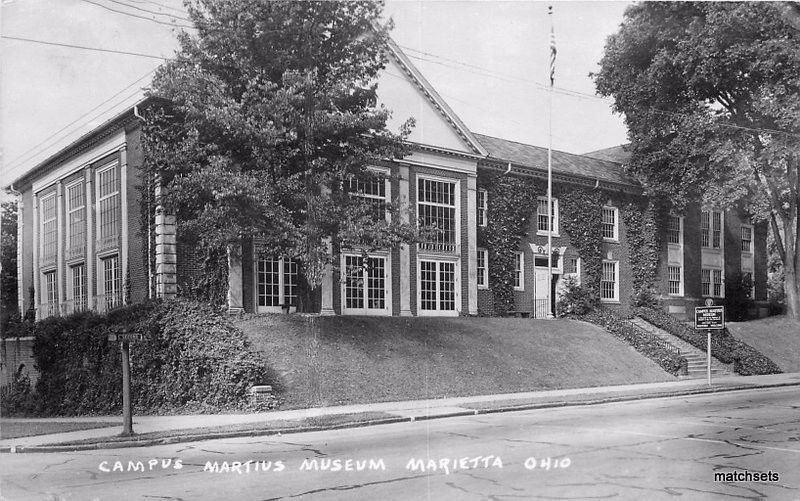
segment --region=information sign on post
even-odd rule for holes
[[[713,306],[713,300],[707,298],[705,306],[695,308],[695,330],[706,330],[707,334],[707,380],[709,385],[711,385],[711,336],[712,330],[724,330],[724,306]]]
[[[130,390],[130,368],[129,345],[132,342],[142,341],[143,337],[141,333],[117,332],[109,334],[108,340],[112,342],[116,341],[120,341],[123,383],[123,427],[122,436],[129,436],[133,435],[132,424],[132,408]]]

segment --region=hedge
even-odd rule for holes
[[[741,341],[734,338],[726,328],[721,333],[712,335],[712,355],[723,363],[734,364],[734,372],[743,375],[753,375],[776,374],[782,372],[778,366],[770,359],[752,347]],[[633,313],[652,324],[676,336],[704,352],[707,348],[707,337],[705,333],[698,332],[679,320],[665,312],[651,308],[635,308]]]
[[[247,391],[253,384],[270,384],[280,391],[278,380],[262,353],[253,350],[244,334],[213,307],[187,299],[127,306],[103,315],[86,313],[50,318],[33,324],[34,358],[40,377],[27,402],[20,402],[24,389],[19,385],[13,388],[15,408],[3,404],[4,414],[31,411],[39,416],[119,413],[121,409],[121,364],[118,343],[108,341],[108,334],[122,330],[142,334],[144,340],[131,344],[131,386],[134,411],[141,414],[162,413],[211,412],[265,409],[268,403],[250,404]]]
[[[688,362],[685,358],[666,349],[660,344],[655,342],[648,336],[620,316],[607,310],[596,309],[584,315],[575,317],[602,327],[629,344],[638,351],[658,364],[666,371],[676,376],[688,374]]]

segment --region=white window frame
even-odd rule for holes
[[[673,246],[679,247],[683,245],[683,234],[684,218],[681,216],[670,214],[668,217],[667,233],[666,238],[668,245]],[[669,225],[669,219],[673,218],[678,221],[678,242],[670,242],[669,239],[670,230]]]
[[[743,235],[745,229],[748,229],[750,234],[749,245],[749,249],[747,250],[741,249],[742,254],[750,255],[754,253],[754,229],[752,225],[746,224],[742,224],[740,232],[743,233],[740,235],[742,246],[745,241]]]
[[[573,277],[576,281],[577,285],[581,285],[581,265],[582,265],[580,257],[573,257],[571,256],[567,259],[575,259],[576,263],[575,272],[567,273],[562,274],[566,277]],[[560,255],[560,260],[564,260],[564,270],[566,265],[566,257]]]
[[[617,207],[606,205],[605,204],[602,208],[603,211],[612,211],[614,220],[613,223],[613,237],[609,237],[603,236],[603,241],[608,242],[619,242],[619,210]],[[606,224],[605,221],[601,221],[603,232],[605,228],[604,225]]]
[[[43,196],[39,199],[39,209],[40,213],[39,218],[39,230],[40,260],[55,260],[58,252],[58,210],[56,196],[56,192],[51,193]],[[55,222],[55,251],[51,254],[46,254],[45,251],[46,247],[45,236],[45,225],[51,222]],[[45,219],[45,203],[49,201],[52,200],[53,206],[53,216],[49,219]]]
[[[477,189],[477,217],[478,225],[482,227],[486,227],[488,223],[488,191],[485,189]]]
[[[391,170],[385,167],[371,166],[367,166],[366,170],[385,176],[384,183],[385,189],[385,193],[384,197],[357,191],[349,191],[350,195],[369,200],[382,200],[386,207],[384,216],[388,223],[391,219],[391,214],[388,208],[391,201],[391,180],[390,178]],[[350,179],[350,188],[354,187],[351,183],[359,181],[356,179]]]
[[[257,249],[254,249],[253,270],[253,297],[254,311],[258,313],[281,313],[286,302],[286,293],[285,289],[286,283],[286,276],[285,269],[286,259],[283,257],[277,259],[278,263],[278,300],[279,302],[277,306],[259,306],[258,271],[258,263],[261,259]],[[296,312],[296,305],[291,305],[288,312]],[[297,283],[294,288],[297,288]]]
[[[604,275],[604,271],[601,266],[601,286],[600,290],[601,298],[601,302],[606,303],[620,303],[619,294],[619,290],[620,282],[619,278],[620,274],[619,260],[608,260],[604,259],[602,262],[604,266],[607,263],[614,263],[614,298],[602,298],[603,289],[602,285],[605,280],[603,280]]]
[[[417,316],[459,316],[461,309],[461,268],[459,259],[449,259],[443,256],[422,254],[417,256],[416,278]],[[432,310],[422,310],[421,261],[437,262],[436,271],[437,288],[436,293],[436,309]],[[441,263],[452,263],[454,266],[454,310],[442,310],[441,305],[440,284],[439,279],[441,267]]]
[[[525,291],[525,254],[521,251],[517,251],[515,254],[515,260],[514,291]],[[520,283],[517,286],[517,280]],[[519,264],[519,268],[517,268],[517,264]]]
[[[88,220],[87,201],[85,183],[83,178],[81,178],[65,186],[66,219],[65,224],[65,247],[69,250],[74,248],[71,244],[72,233],[71,229],[71,217],[73,213],[83,210],[84,238],[82,244],[84,247],[86,244],[86,235],[88,232]],[[80,191],[83,201],[83,205],[74,208],[70,208],[70,190],[77,186],[81,187]]]
[[[478,280],[477,283],[477,288],[482,290],[489,288],[488,257],[488,249],[479,248],[477,251],[476,268]],[[481,256],[483,257],[483,267],[480,266]],[[482,278],[483,284],[480,283]]]
[[[120,254],[115,249],[115,251],[97,256],[98,265],[96,274],[97,282],[97,288],[98,292],[104,299],[105,306],[105,311],[118,307],[123,305],[125,300],[124,295],[125,284],[122,275],[122,266]],[[113,258],[117,258],[117,278],[111,281],[119,285],[119,291],[109,291],[106,286],[105,262]],[[116,296],[113,306],[109,300],[110,295]]]
[[[683,266],[674,264],[669,264],[667,269],[668,273],[668,295],[675,297],[683,297],[684,293],[684,273]],[[671,287],[670,288],[672,282],[676,282],[672,278],[670,271],[671,268],[678,268],[678,292],[672,292]]]
[[[96,226],[95,231],[95,237],[98,242],[102,242],[106,238],[120,237],[123,222],[121,221],[122,215],[121,207],[117,214],[118,219],[116,224],[117,230],[116,235],[110,235],[104,238],[101,233],[102,227],[102,209],[101,211],[102,202],[115,196],[120,197],[118,204],[121,204],[120,182],[121,184],[120,173],[115,173],[115,191],[106,194],[101,197],[101,188],[100,183],[101,175],[107,171],[113,169],[117,169],[120,163],[116,159],[111,162],[97,169],[95,175],[95,185],[96,213],[95,222]]]
[[[41,317],[44,318],[57,315],[59,311],[59,288],[58,271],[52,268],[42,272],[42,276],[41,305],[44,306]],[[52,276],[53,280],[52,283],[48,280],[48,276]],[[52,284],[52,290],[50,287]]]
[[[415,190],[415,206],[417,227],[419,227],[421,216],[420,205],[438,206],[449,208],[454,207],[450,205],[432,202],[421,202],[419,195],[419,180],[425,180],[453,184],[454,202],[455,241],[453,245],[455,246],[455,254],[460,254],[461,236],[461,180],[442,176],[423,174],[418,174],[415,180],[413,189]],[[421,250],[425,247],[424,243],[418,244]]]
[[[716,251],[722,251],[724,248],[724,231],[725,223],[724,212],[716,210],[703,210],[701,213],[701,247],[704,249],[708,249]],[[707,245],[703,243],[703,233],[705,230],[703,227],[703,219],[706,212],[708,215],[708,243]],[[715,214],[719,214],[719,228],[715,230],[714,217]],[[719,243],[716,247],[714,243],[715,231],[719,231]]]
[[[701,295],[705,297],[720,298],[725,298],[725,277],[724,270],[720,268],[714,268],[709,267],[701,269]],[[707,295],[703,289],[703,275],[707,270],[709,273],[709,286],[708,293]],[[715,294],[714,286],[718,283],[720,286],[720,294]],[[714,281],[715,276],[719,276],[720,280],[719,283]]]
[[[346,300],[346,289],[347,284],[344,275],[346,268],[346,260],[347,256],[359,258],[364,257],[362,253],[355,251],[344,251],[340,253],[340,268],[341,272],[340,289],[340,303],[342,315],[357,315],[390,316],[392,313],[392,280],[391,267],[392,267],[391,256],[390,252],[372,252],[367,254],[365,258],[384,259],[384,308],[368,308],[367,290],[368,272],[364,269],[362,278],[363,280],[364,308],[348,308]]]
[[[560,236],[559,230],[560,226],[560,214],[558,198],[552,196],[552,210],[553,214],[552,219],[552,236],[556,237]],[[539,215],[541,214],[539,211],[540,202],[544,201],[545,205],[547,202],[547,196],[537,196],[536,223],[536,234],[539,236],[547,236],[549,232],[546,230],[541,230],[539,226]]]
[[[89,289],[88,268],[85,261],[70,264],[67,268],[67,300],[72,302],[72,311],[75,312],[89,310]],[[83,304],[83,308],[78,309],[78,303],[75,294],[75,268],[83,266],[83,290],[85,303]]]

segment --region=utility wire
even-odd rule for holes
[[[111,12],[117,13],[123,15],[152,22],[163,25],[175,28],[175,27],[182,28],[190,29],[194,29],[194,26],[174,23],[170,23],[158,20],[150,17],[142,16],[128,12],[111,8],[107,6],[100,3],[89,0],[80,0],[82,1],[102,8]]]
[[[54,46],[93,51],[108,53],[127,55],[163,60],[168,60],[171,58],[168,57],[136,52],[118,50],[95,47],[77,45],[65,43],[40,40],[28,38],[5,35],[0,35],[0,38],[18,41]]]
[[[150,4],[165,8],[166,9],[171,10],[182,13],[186,13],[185,9],[182,9],[170,6],[151,0],[129,0],[138,4]]]
[[[51,134],[42,141],[33,146],[9,162],[10,168],[14,168],[40,153],[46,148],[42,146],[49,142],[56,136],[106,104],[110,102],[123,93],[156,71],[157,68],[153,68],[143,75],[132,82],[128,85],[93,108],[81,115],[71,122],[67,124],[57,131]],[[122,100],[123,102],[133,96],[131,95]],[[92,117],[90,121],[98,117]],[[116,103],[115,106],[120,103]]]
[[[185,17],[179,16],[174,14],[159,12],[147,9],[116,0],[106,0],[106,1],[140,11],[147,13],[156,15],[169,17],[181,20],[183,21],[192,22],[191,20]]]

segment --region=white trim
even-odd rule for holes
[[[606,242],[619,243],[619,228],[620,224],[619,215],[619,209],[616,207],[608,205],[604,205],[602,208],[603,211],[608,210],[612,210],[614,215],[613,232],[613,237],[607,237],[603,236],[603,241]],[[601,225],[604,225],[605,223],[602,219],[602,213],[601,215]]]
[[[552,196],[552,209],[553,213],[552,220],[552,229],[553,227],[552,236],[555,237],[560,237],[560,211],[558,198]],[[537,236],[547,236],[549,232],[546,230],[540,230],[538,218],[539,214],[539,201],[547,201],[547,196],[539,196],[537,199],[537,206],[535,215],[536,217],[536,232]]]
[[[478,248],[476,252],[476,276],[482,278],[483,278],[483,285],[479,284],[476,280],[477,288],[480,290],[484,290],[489,289],[488,280],[489,282],[488,265],[488,250],[484,248]],[[481,268],[479,265],[480,261],[478,258],[482,253],[484,257],[483,275],[480,274]]]
[[[390,316],[392,315],[392,266],[391,253],[380,251],[367,253],[367,258],[376,258],[384,260],[384,308],[380,309],[367,307],[367,273],[365,270],[363,278],[364,308],[346,308],[346,281],[343,276],[346,269],[346,256],[360,258],[364,256],[358,251],[347,250],[340,252],[340,268],[342,277],[340,280],[340,310],[342,315]]]
[[[66,162],[56,169],[33,183],[33,193],[35,194],[49,187],[59,179],[64,178],[86,167],[87,165],[97,161],[108,155],[112,154],[117,151],[126,144],[126,135],[123,129],[105,141],[97,145],[90,150]]]
[[[601,266],[601,286],[600,293],[601,297],[600,301],[603,303],[620,303],[619,287],[620,285],[619,281],[620,271],[619,260],[613,260],[603,259],[601,264],[610,263],[614,263],[614,271],[615,275],[614,280],[614,298],[602,298],[602,293],[603,271]]]
[[[476,192],[476,211],[482,211],[482,217],[477,217],[478,213],[476,213],[477,225],[481,227],[486,227],[488,223],[488,191],[485,189],[478,189]],[[481,199],[481,194],[483,197],[483,207],[480,203]]]
[[[453,255],[461,256],[461,188],[461,180],[448,177],[426,174],[417,174],[415,180],[414,186],[415,194],[415,214],[417,227],[419,227],[420,217],[420,203],[435,206],[455,209],[454,219],[455,227],[455,251]],[[454,205],[431,202],[420,202],[419,191],[419,180],[425,180],[444,183],[453,184]]]
[[[513,288],[516,291],[525,291],[525,255],[524,251],[516,251],[515,256],[515,260],[514,267],[515,273],[514,278],[515,284]],[[517,275],[517,257],[519,257],[520,268],[519,269],[519,281],[520,285],[516,285]]]
[[[667,269],[667,290],[668,296],[673,297],[684,297],[684,269],[682,265],[678,264],[668,264]],[[678,292],[676,293],[671,292],[670,283],[672,282],[669,269],[672,268],[678,268],[679,274],[678,280],[679,284]]]
[[[259,306],[258,262],[262,260],[259,256],[256,245],[253,245],[253,272],[252,276],[253,284],[253,308],[256,313],[282,313],[284,308],[280,305],[284,305],[286,300],[285,293],[286,278],[284,270],[285,268],[285,258],[282,257],[277,259],[278,263],[278,306]],[[296,305],[289,307],[289,312],[292,313],[296,311]],[[276,261],[272,257],[271,261]],[[298,286],[295,283],[295,288]]]

